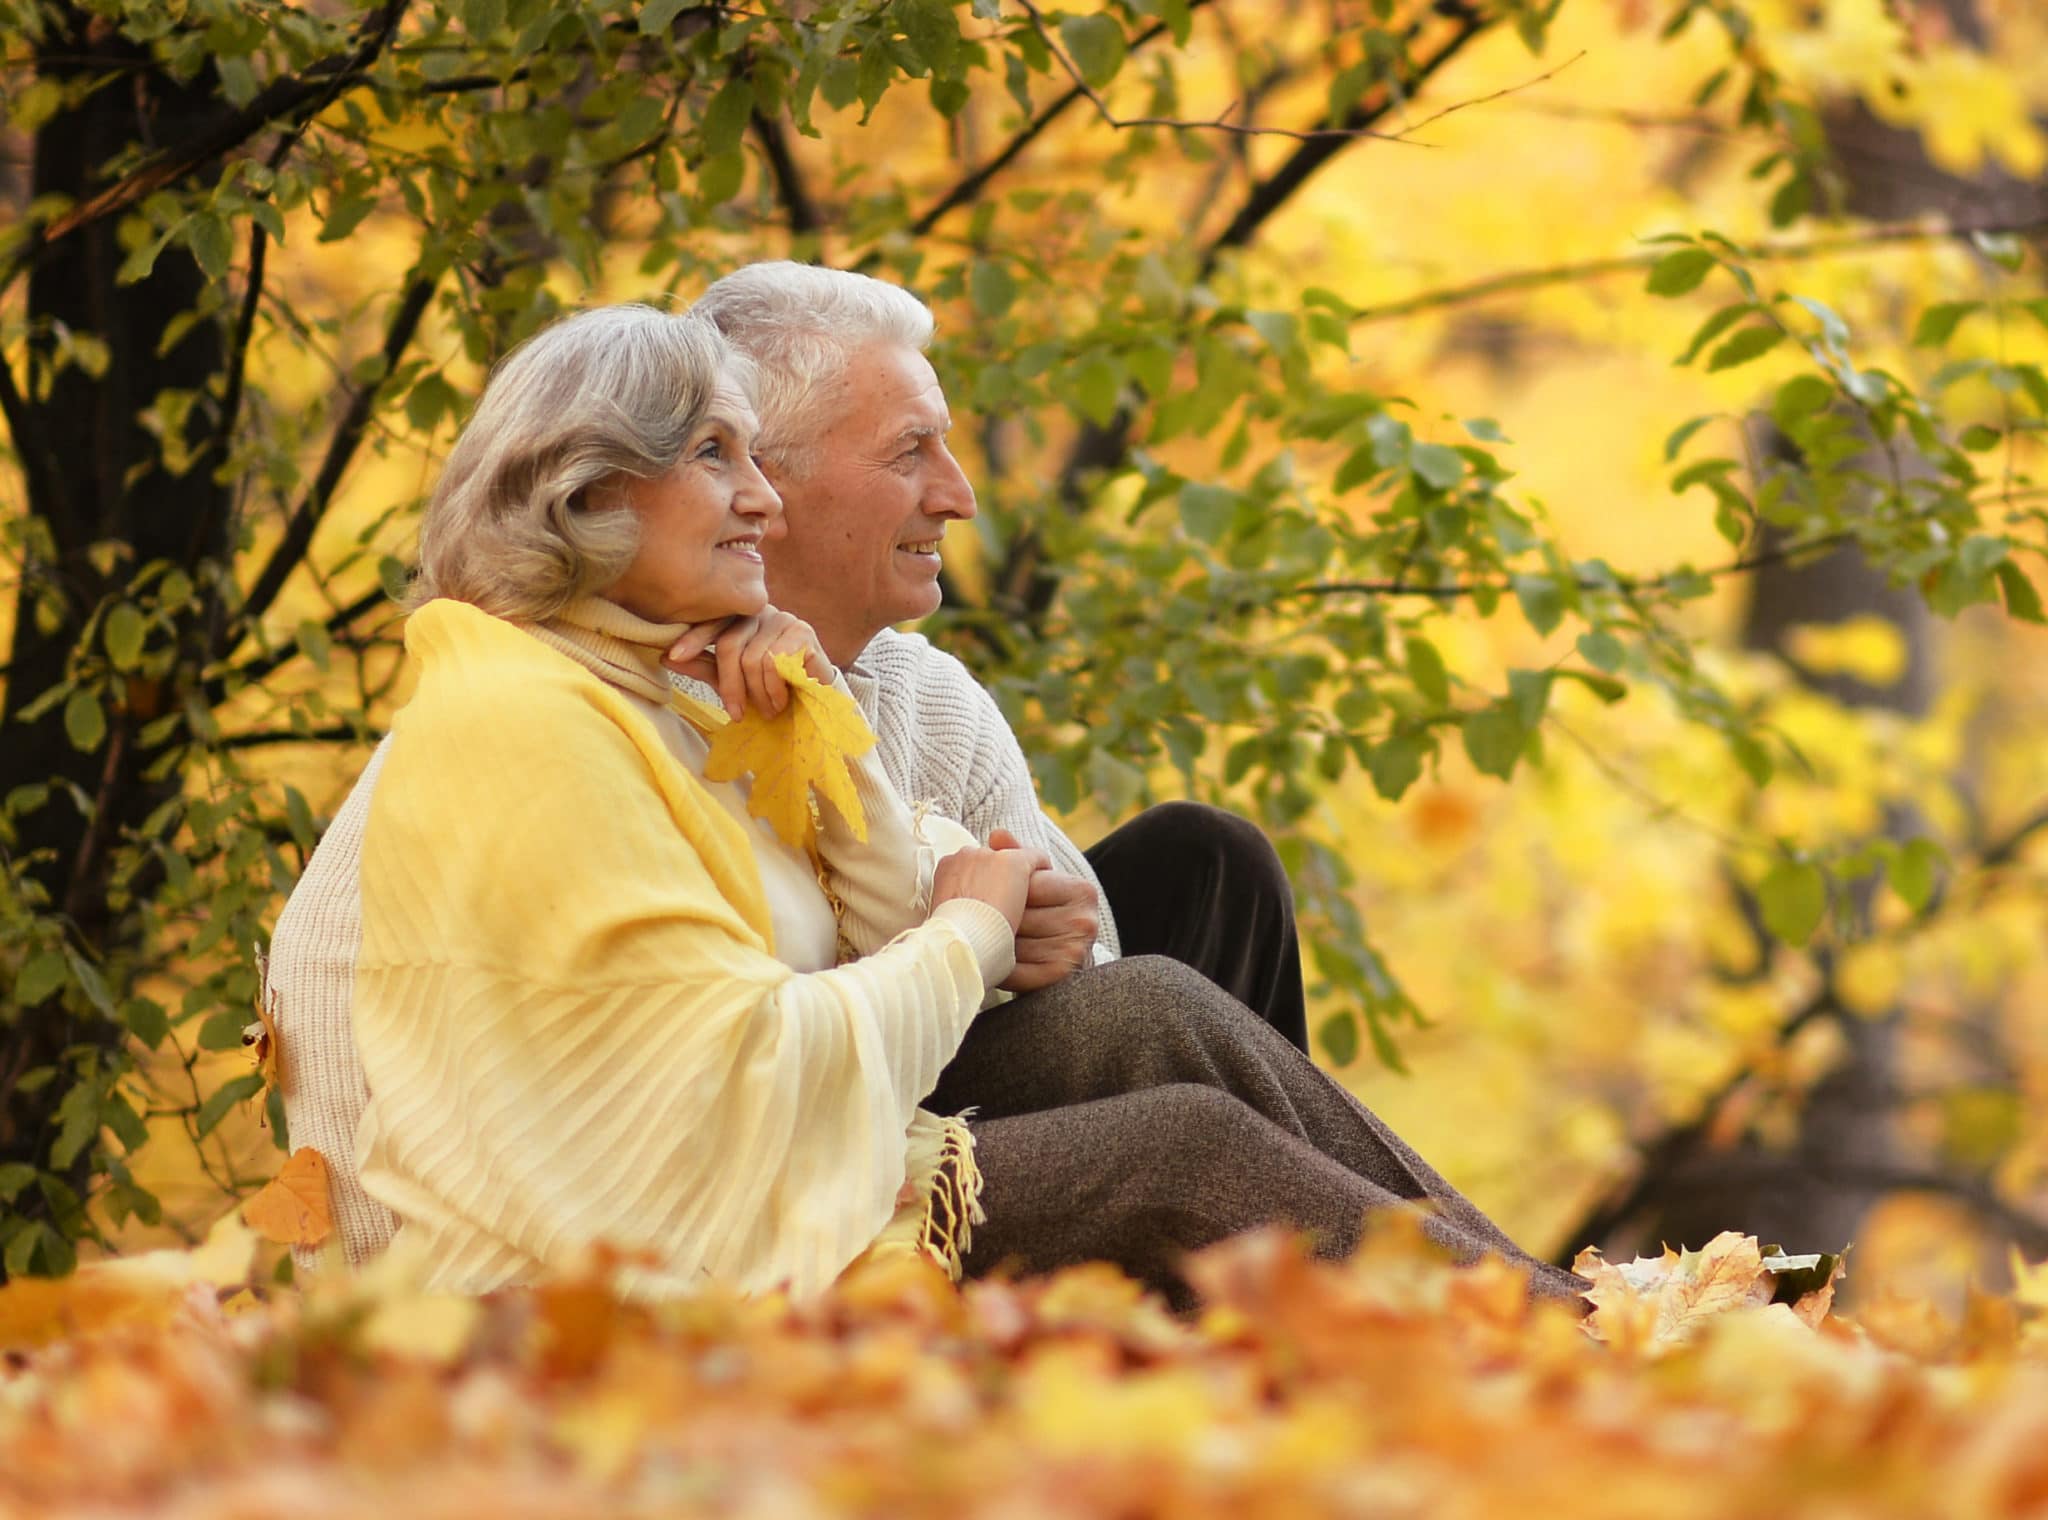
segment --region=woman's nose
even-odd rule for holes
[[[782,501],[780,495],[768,480],[756,461],[749,457],[734,500],[734,509],[744,515],[772,518],[780,517],[782,511]]]

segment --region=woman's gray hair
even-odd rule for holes
[[[898,344],[922,351],[931,343],[935,320],[927,305],[904,288],[857,273],[786,261],[765,261],[745,266],[713,283],[690,310],[707,318],[758,367],[756,403],[761,425],[759,452],[795,478],[802,479],[815,465],[815,438],[832,415],[847,364],[856,350],[872,343]]]
[[[580,312],[537,332],[499,362],[448,459],[421,523],[418,570],[406,598],[411,607],[440,596],[457,599],[512,620],[546,621],[571,601],[606,587],[629,567],[639,546],[639,520],[610,487],[622,476],[656,479],[673,469],[723,381],[751,395],[754,368],[703,318],[628,303]]]

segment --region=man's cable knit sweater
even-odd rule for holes
[[[980,840],[997,828],[1007,829],[1026,845],[1046,850],[1057,869],[1085,878],[1097,888],[1099,929],[1097,960],[1116,959],[1120,943],[1106,896],[1085,856],[1040,809],[1027,760],[992,696],[958,659],[938,649],[920,635],[884,629],[843,672],[849,688],[877,734],[879,760],[898,794],[914,806],[924,805],[964,826]]]
[[[365,825],[390,742],[379,745],[332,821],[278,920],[272,937],[268,986],[294,1073],[284,1101],[291,1144],[315,1148],[330,1160],[336,1233],[350,1265],[358,1265],[384,1248],[396,1230],[396,1216],[364,1191],[352,1161],[358,1125],[369,1096],[351,1031],[350,1005],[362,932],[359,875]],[[1100,927],[1096,959],[1114,959],[1118,943],[1110,910],[1085,856],[1038,807],[1027,762],[994,701],[959,661],[916,635],[884,630],[842,674],[879,739],[876,755],[895,792],[913,806],[926,806],[984,840],[993,828],[1007,828],[1027,845],[1043,849],[1059,867],[1097,885]],[[302,1268],[316,1268],[320,1253],[303,1248],[295,1253]]]

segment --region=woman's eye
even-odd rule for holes
[[[722,445],[716,440],[710,440],[700,447],[697,453],[699,459],[715,460],[722,457]]]

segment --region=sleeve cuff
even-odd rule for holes
[[[994,989],[1015,969],[1015,936],[1003,914],[990,904],[971,898],[953,898],[939,905],[932,913],[932,918],[946,920],[959,930],[978,959],[985,989]]]

